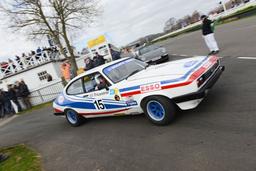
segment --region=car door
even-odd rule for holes
[[[85,99],[93,105],[95,107],[91,110],[87,110],[83,113],[85,114],[90,115],[110,115],[125,109],[127,107],[126,103],[121,101],[117,96],[117,94],[113,94],[113,90],[111,85],[103,75],[102,75],[98,72],[82,77],[83,84],[84,90],[85,93],[80,95],[80,98],[84,98]],[[99,87],[101,84],[101,80],[105,80],[105,86],[101,86],[99,89]]]

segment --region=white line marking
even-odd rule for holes
[[[19,116],[17,115],[15,115],[11,117],[6,119],[1,122],[0,123],[0,127],[5,125],[13,120]]]
[[[245,59],[256,60],[256,57],[238,57],[238,59]]]

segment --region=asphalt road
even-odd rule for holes
[[[144,171],[157,170],[209,170],[256,171],[256,165],[256,91],[256,35],[256,18],[255,17],[217,27],[217,38],[220,43],[222,62],[226,67],[226,71],[198,108],[184,112],[180,112],[175,122],[169,126],[161,127],[152,125],[143,115],[135,116],[91,119],[85,124],[77,128],[70,127],[63,118],[52,116],[52,108],[45,108],[32,113],[18,117],[11,122],[4,126],[0,127],[0,147],[21,143],[27,144],[41,153],[44,169],[48,171],[62,171],[107,170],[111,171],[118,170],[122,171],[135,170]],[[162,42],[172,54],[202,55],[208,53],[199,32],[195,32]],[[250,56],[255,58],[249,59],[238,59],[242,57]]]
[[[241,56],[256,56],[256,16],[244,19],[233,22],[216,27],[215,34],[216,39],[219,45],[221,51],[220,55],[225,57],[232,56],[230,57]],[[187,34],[184,34],[175,38],[169,39],[158,44],[165,46],[171,54],[199,55],[204,55],[209,53],[204,41],[202,37],[201,31],[198,31]]]

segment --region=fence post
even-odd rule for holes
[[[39,96],[43,104],[44,100],[43,97],[40,92],[40,90],[37,90]]]

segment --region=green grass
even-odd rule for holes
[[[42,108],[51,106],[52,105],[52,101],[50,102],[44,103],[39,105],[33,106],[31,109],[25,110],[19,113],[16,114],[19,115],[20,115],[32,112],[33,111],[38,110]]]
[[[40,156],[33,150],[29,148],[22,144],[23,145],[19,145],[12,147],[4,148],[0,149],[0,153],[1,153],[5,154],[9,156],[9,158],[1,163],[0,164],[0,171],[40,171],[42,170]]]

